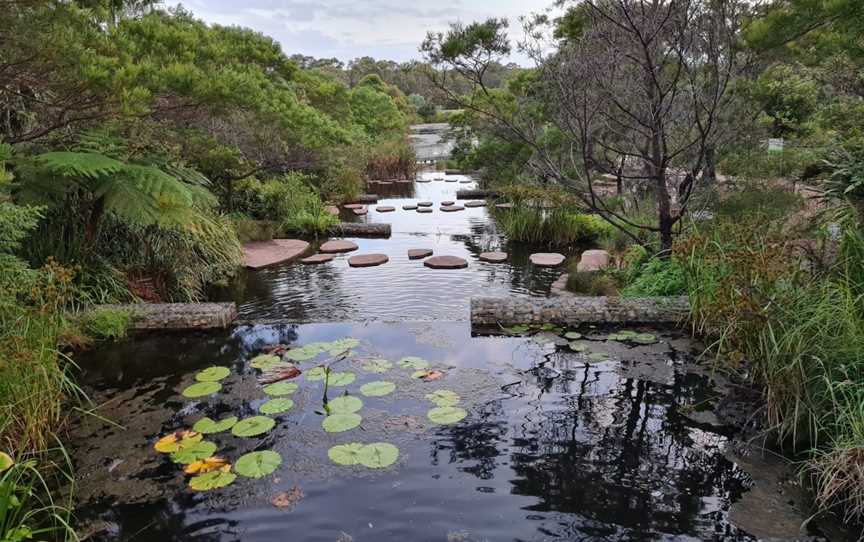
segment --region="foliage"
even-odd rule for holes
[[[618,295],[619,287],[617,280],[609,274],[603,272],[589,271],[579,271],[574,268],[568,273],[568,278],[566,286],[568,291],[580,294],[592,296],[614,296]]]
[[[34,458],[16,462],[9,470],[0,471],[0,540],[7,542],[23,542],[29,540],[78,540],[71,525],[71,502],[56,501],[52,496],[52,484],[56,482],[46,477],[43,466]],[[64,476],[63,482],[70,482],[69,476]]]
[[[83,318],[84,322],[84,329],[89,336],[101,341],[116,341],[125,338],[132,320],[132,311],[125,309],[98,308],[85,314]]]
[[[238,184],[238,194],[242,203],[238,209],[255,218],[277,222],[284,231],[304,233],[315,233],[322,232],[338,222],[338,218],[328,213],[321,199],[311,186],[308,177],[298,172],[265,181],[254,179],[248,179]]]
[[[680,295],[686,293],[687,287],[684,270],[676,260],[652,258],[644,264],[638,265],[636,269],[631,271],[635,276],[621,292],[622,296],[627,297],[654,296],[665,296]]]

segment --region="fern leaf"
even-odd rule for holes
[[[95,180],[120,172],[128,166],[119,161],[97,153],[84,153],[64,151],[59,151],[41,154],[34,157],[35,164],[55,175],[65,177],[82,177]]]

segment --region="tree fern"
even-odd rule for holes
[[[56,151],[35,156],[34,160],[38,167],[51,174],[63,177],[72,178],[76,177],[96,180],[121,171],[127,166],[122,162],[101,154],[63,151]]]

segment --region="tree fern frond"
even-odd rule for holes
[[[53,175],[64,177],[81,177],[96,180],[121,171],[128,166],[119,161],[101,154],[64,151],[57,151],[38,155],[33,158],[37,165]]]

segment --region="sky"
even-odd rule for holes
[[[363,56],[400,61],[420,58],[418,47],[428,31],[444,31],[449,23],[459,21],[467,23],[493,17],[506,17],[511,23],[511,38],[520,35],[519,16],[542,11],[554,0],[264,0],[183,0],[183,6],[208,23],[245,26],[279,40],[286,55],[299,54],[321,58],[335,57],[345,61]],[[522,64],[526,60],[516,55],[511,59]]]

